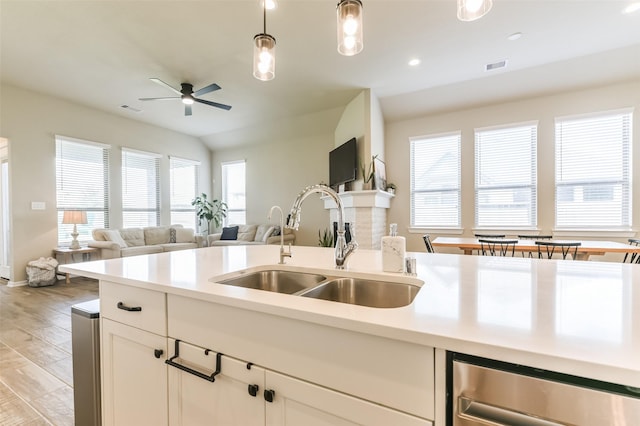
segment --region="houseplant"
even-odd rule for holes
[[[396,185],[393,183],[388,183],[386,189],[386,191],[390,193],[391,194],[395,194],[396,189]]]
[[[329,230],[325,228],[322,234],[320,230],[318,232],[319,237],[318,244],[321,247],[332,247],[334,246],[333,241],[333,234]]]
[[[363,180],[363,189],[371,189],[371,183],[375,175],[374,165],[374,161],[377,156],[378,155],[372,156],[372,160],[367,167],[362,163],[360,165],[361,172]]]
[[[220,228],[227,213],[227,204],[220,200],[214,199],[209,201],[205,193],[203,193],[199,196],[197,196],[192,200],[191,205],[196,207],[196,215],[198,218],[198,223],[201,228],[204,221],[207,225],[207,234],[211,234],[211,223],[213,220],[214,229]]]

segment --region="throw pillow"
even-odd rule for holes
[[[128,247],[127,243],[125,241],[117,230],[106,230],[102,232],[104,236],[106,240],[106,241],[110,241],[116,243],[121,247],[119,248],[124,248]]]
[[[271,225],[266,224],[262,224],[258,226],[255,234],[254,241],[258,242],[262,242],[267,232],[268,231],[272,229]]]
[[[271,237],[275,229],[275,226],[270,226],[265,233],[263,238],[262,241],[262,242],[266,243],[268,238]]]
[[[232,227],[224,227],[222,231],[221,240],[236,240],[237,238],[239,226],[234,226]]]
[[[190,228],[175,228],[175,238],[176,236],[175,242],[178,243],[195,243],[194,230]]]
[[[274,229],[271,235],[272,236],[279,236],[281,232],[281,230],[280,226],[274,226]]]
[[[170,228],[170,234],[169,243],[176,243],[176,229],[174,228]]]

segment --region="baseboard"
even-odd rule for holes
[[[27,280],[23,280],[21,281],[8,281],[7,283],[7,287],[15,287],[24,286],[28,284],[28,282]]]

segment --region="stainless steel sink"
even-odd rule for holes
[[[250,273],[216,282],[223,284],[288,294],[293,294],[310,288],[327,279],[327,277],[317,274],[278,270],[267,270]]]
[[[421,288],[411,284],[390,282],[356,278],[337,278],[326,282],[300,294],[300,296],[365,306],[379,308],[392,308],[405,306],[411,303]]]

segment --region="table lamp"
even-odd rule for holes
[[[63,217],[62,224],[73,224],[73,231],[71,235],[73,239],[69,247],[71,249],[79,249],[80,245],[77,239],[79,234],[77,231],[77,224],[88,224],[86,213],[86,211],[64,211]]]

